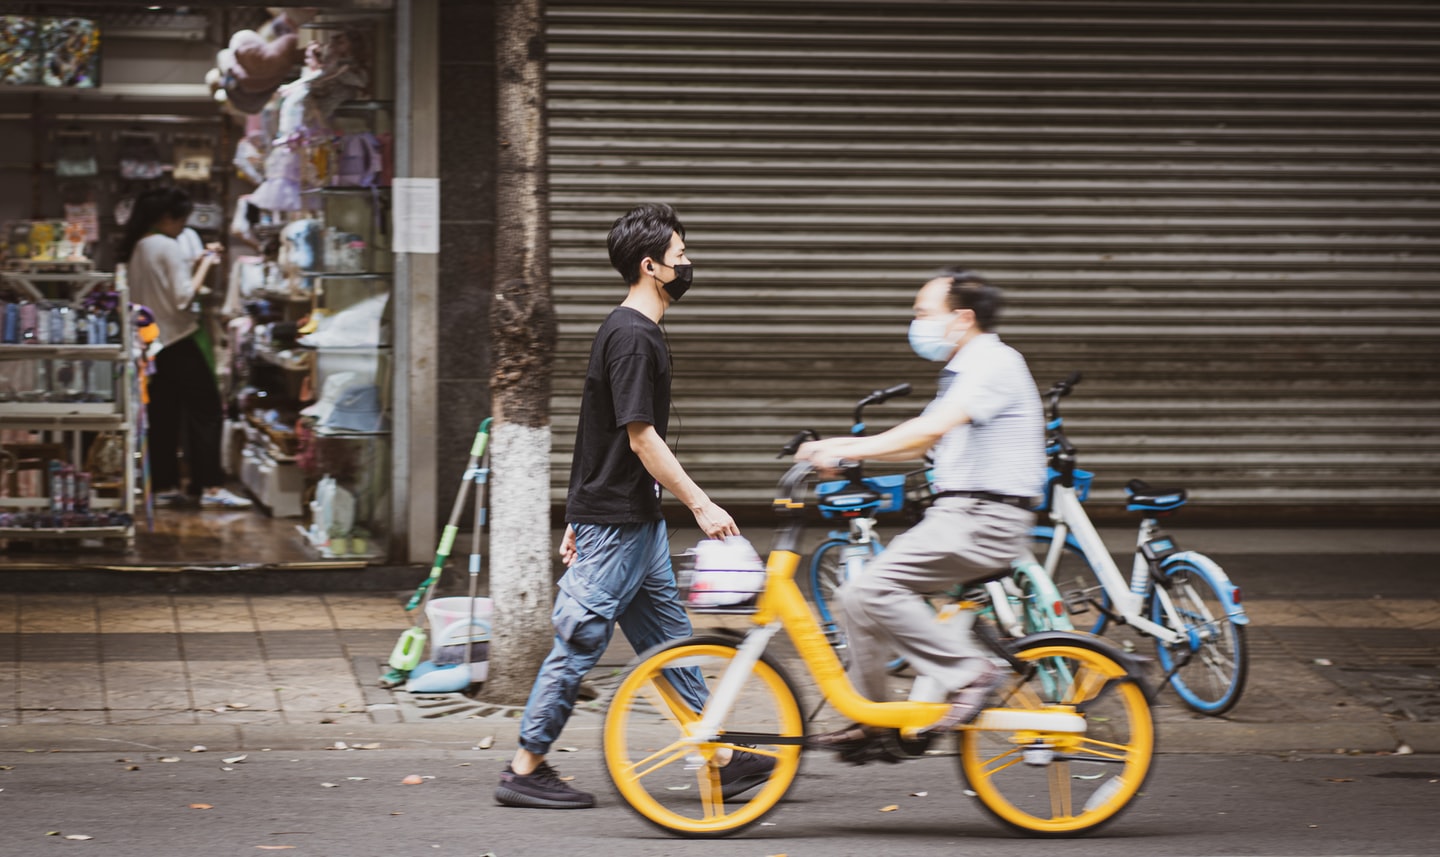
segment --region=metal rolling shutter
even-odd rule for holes
[[[1217,2],[1213,3],[705,2],[666,5],[560,2],[549,3],[551,201],[555,286],[561,333],[554,402],[556,498],[563,496],[586,353],[594,327],[625,290],[606,262],[604,237],[612,218],[640,199],[671,201],[685,218],[697,274],[695,289],[665,319],[675,355],[680,460],[722,504],[764,504],[781,469],[774,449],[798,427],[843,433],[854,398],[875,387],[911,380],[918,393],[873,411],[875,428],[914,414],[933,390],[933,369],[910,354],[904,338],[913,291],[938,266],[964,262],[1008,289],[1011,306],[1000,333],[1024,352],[1041,387],[1074,368],[1086,376],[1065,414],[1104,507],[1128,477],[1188,484],[1197,504],[1220,510],[1440,506],[1440,245],[1440,6],[1424,3]]]

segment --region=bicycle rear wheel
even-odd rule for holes
[[[683,740],[700,721],[669,680],[664,670],[697,667],[712,693],[738,653],[734,640],[716,637],[696,637],[663,645],[651,651],[624,677],[611,702],[604,725],[603,752],[608,775],[621,799],[648,823],[668,832],[694,838],[713,838],[733,834],[759,821],[778,804],[797,776],[804,737],[804,720],[793,684],[778,665],[763,657],[742,686],[717,740],[693,745]],[[727,803],[723,796],[721,770],[715,755],[720,748],[738,749],[775,759],[774,769],[767,781]]]
[[[1017,675],[976,723],[959,734],[961,774],[986,811],[1006,826],[1029,835],[1045,837],[1071,836],[1094,831],[1119,816],[1139,793],[1151,770],[1155,745],[1154,725],[1145,687],[1127,671],[1117,650],[1106,642],[1081,635],[1052,632],[1018,641],[1017,658],[1034,666],[1024,676]],[[1001,724],[1005,710],[1047,711],[1084,717],[1084,732],[1075,732],[986,728],[987,718]]]
[[[831,539],[820,545],[812,555],[807,578],[810,594],[820,616],[822,627],[834,626],[835,620],[830,607],[840,586],[845,582],[846,571],[842,563],[843,548],[849,543],[843,540]]]
[[[1184,626],[1176,629],[1186,638],[1173,648],[1156,639],[1157,656],[1163,669],[1168,674],[1177,662],[1182,663],[1171,677],[1170,682],[1183,702],[1197,712],[1218,716],[1228,711],[1240,700],[1248,673],[1248,650],[1243,626],[1228,620],[1226,609],[1210,578],[1189,562],[1177,561],[1164,567],[1164,588]],[[1157,591],[1151,595],[1151,619],[1160,624],[1170,624]]]
[[[1063,546],[1056,566],[1050,574],[1051,579],[1064,598],[1071,612],[1074,626],[1094,634],[1103,634],[1109,622],[1107,611],[1111,605],[1111,601],[1085,554],[1068,538]],[[1032,549],[1039,563],[1044,567],[1055,533],[1051,527],[1035,527],[1032,533]],[[1097,601],[1106,609],[1097,609],[1095,605],[1087,603],[1090,598]],[[1084,613],[1088,610],[1095,611],[1096,617],[1092,620]]]

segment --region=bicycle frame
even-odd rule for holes
[[[1130,580],[1126,581],[1085,511],[1074,487],[1056,484],[1052,490],[1051,517],[1055,533],[1043,565],[1049,575],[1054,576],[1066,541],[1072,534],[1084,553],[1107,595],[1118,618],[1141,631],[1170,645],[1176,645],[1185,638],[1170,628],[1152,621],[1143,615],[1150,584],[1150,566],[1139,549],[1153,534],[1156,527],[1154,519],[1147,518],[1140,524]],[[1182,627],[1166,594],[1161,590],[1158,594],[1167,617]]]
[[[948,709],[948,702],[905,701],[876,702],[861,695],[852,685],[832,646],[828,643],[793,576],[802,557],[793,551],[776,549],[768,555],[766,583],[752,620],[756,625],[741,642],[736,656],[712,694],[699,721],[691,727],[686,743],[697,745],[713,742],[723,734],[728,741],[743,740],[745,736],[722,732],[722,727],[744,682],[774,635],[784,629],[828,702],[843,716],[867,725],[898,729],[909,737],[937,721]],[[1085,733],[1085,721],[1082,715],[1058,709],[1039,711],[999,708],[990,708],[965,729]],[[783,743],[785,739],[766,738],[773,743]]]

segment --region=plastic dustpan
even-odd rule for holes
[[[410,693],[445,693],[464,691],[471,683],[471,668],[465,663],[446,665],[438,665],[428,660],[421,663],[411,671],[404,689]]]
[[[401,672],[408,672],[417,668],[423,659],[427,640],[427,632],[423,628],[413,627],[403,632],[392,651],[388,661],[389,666]]]

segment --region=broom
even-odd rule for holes
[[[458,533],[458,524],[464,508],[466,492],[478,465],[486,450],[492,418],[487,418],[482,421],[473,441],[463,478],[453,504],[447,525],[443,529],[429,575],[423,580],[409,600],[405,609],[414,613],[414,625],[402,633],[390,655],[388,663],[391,669],[382,676],[379,683],[383,687],[394,687],[403,682],[407,674],[423,660],[427,637],[424,625],[424,607],[432,597],[434,588],[449,557]]]

